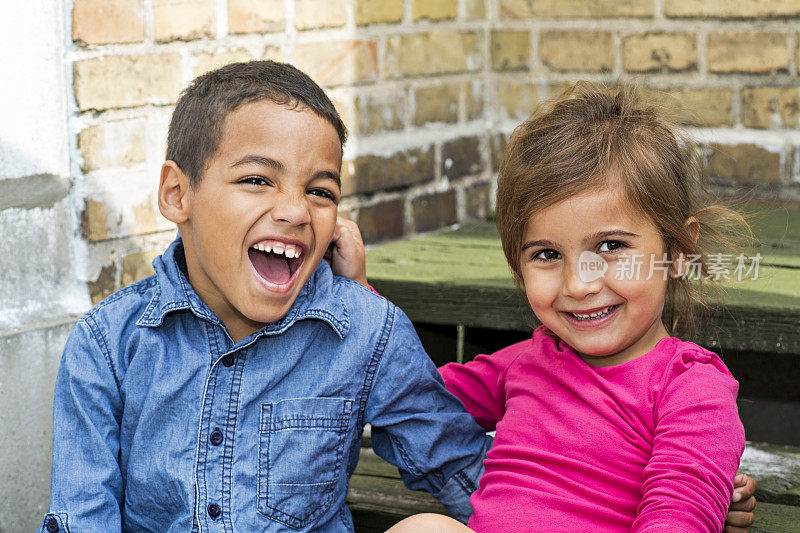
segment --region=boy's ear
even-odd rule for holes
[[[162,215],[169,220],[177,224],[185,222],[189,217],[189,194],[190,182],[189,178],[174,161],[167,160],[162,166],[159,185],[158,196],[158,201],[159,209]]]
[[[686,258],[684,256],[683,260],[677,261],[673,260],[670,270],[670,276],[676,279],[685,275],[688,269],[688,264]],[[699,221],[696,217],[692,216],[686,220],[685,225],[694,243],[697,244],[699,238],[700,226]],[[683,256],[683,252],[681,251],[676,251],[672,257]]]

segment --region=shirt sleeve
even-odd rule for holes
[[[404,483],[411,489],[427,491],[444,504],[455,518],[465,523],[472,511],[468,498],[478,485],[478,480],[483,472],[483,459],[492,441],[465,410],[459,401],[447,392],[435,366],[425,352],[409,320],[401,310],[391,305],[389,312],[390,332],[377,368],[365,413],[365,421],[372,424],[372,444],[375,452],[389,462],[398,467]]]
[[[506,356],[507,349],[491,355],[479,355],[472,361],[464,364],[450,363],[443,366],[439,369],[447,390],[458,398],[480,426],[487,431],[494,431],[497,423],[505,415],[505,371],[510,361]]]
[[[733,481],[745,443],[743,427],[739,419],[736,403],[738,384],[716,356],[711,354],[704,360],[689,360],[685,357],[674,364],[675,370],[664,385],[660,400],[656,406],[657,421],[654,436],[652,457],[644,469],[643,496],[631,531],[637,532],[651,532],[673,530],[696,532],[722,531],[725,517],[733,490]]]
[[[68,340],[61,361],[55,387],[53,414],[53,441],[50,509],[43,522],[41,531],[52,531],[58,523],[64,531],[121,531],[120,511],[123,498],[123,481],[118,461],[120,452],[119,437],[123,403],[112,363],[101,335],[90,317],[84,317],[78,324]]]

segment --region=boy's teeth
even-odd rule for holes
[[[300,247],[290,244],[285,245],[278,243],[272,244],[258,243],[252,246],[258,250],[269,253],[270,252],[281,255],[285,255],[288,259],[295,258],[299,258],[302,252]]]

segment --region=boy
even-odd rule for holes
[[[403,312],[358,283],[335,276],[322,257],[334,239],[334,263],[362,248],[346,225],[337,226],[341,159],[346,130],[328,98],[312,80],[289,65],[265,61],[229,65],[197,78],[179,99],[169,128],[167,158],[162,168],[158,197],[161,214],[178,225],[179,237],[154,263],[155,275],[116,292],[89,312],[78,323],[65,348],[55,388],[51,503],[41,531],[353,531],[352,518],[344,503],[349,479],[357,462],[363,425],[371,422],[374,451],[399,467],[408,487],[430,491],[463,520],[469,515],[468,497],[476,484],[490,440],[447,392]],[[350,269],[357,261],[342,263],[340,272],[366,283],[365,274]]]

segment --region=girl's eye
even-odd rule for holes
[[[598,252],[611,252],[627,247],[627,245],[620,241],[604,241],[600,243],[598,248]]]
[[[262,177],[258,176],[248,176],[239,180],[238,183],[244,183],[254,185],[268,185],[267,180]]]
[[[560,259],[561,257],[560,253],[552,249],[544,249],[535,253],[532,258],[533,260],[548,261],[554,261]]]

